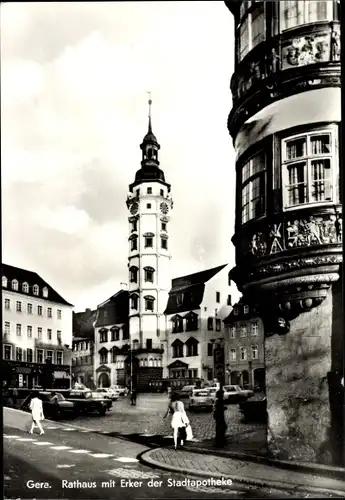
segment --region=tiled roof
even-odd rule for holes
[[[185,276],[173,279],[172,282],[172,287],[169,293],[168,304],[164,314],[173,314],[188,311],[199,308],[202,302],[206,283],[225,267],[228,264],[225,264],[220,266]],[[178,302],[178,296],[183,292],[182,302]]]
[[[73,305],[69,303],[59,294],[42,278],[35,272],[19,268],[5,264],[2,264],[2,277],[7,277],[8,283],[7,288],[2,286],[3,290],[8,290],[14,293],[23,294],[44,300],[70,306]],[[17,291],[12,289],[11,284],[11,280],[17,280],[19,285]],[[33,285],[38,285],[39,289],[39,295],[33,295]],[[29,289],[28,293],[22,291],[22,287],[23,283],[28,283]],[[44,298],[42,292],[44,287],[48,287],[48,296]]]
[[[77,313],[73,312],[73,336],[74,340],[78,338],[89,339],[94,339],[94,327],[93,325],[96,319],[97,310],[86,309],[84,312]]]
[[[106,326],[120,324],[129,324],[129,292],[126,290],[120,290],[106,301],[98,306],[96,322],[95,327]]]

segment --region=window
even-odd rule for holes
[[[241,325],[240,328],[240,336],[242,337],[246,337],[247,335],[247,326],[245,325]]]
[[[57,311],[57,318],[60,319],[62,318],[62,312],[59,308]]]
[[[10,310],[10,299],[6,298],[5,299],[5,308],[6,310]]]
[[[21,336],[22,330],[22,325],[20,324],[16,324],[16,334],[17,336]]]
[[[38,339],[42,339],[42,329],[43,328],[39,327],[37,329],[37,337]]]
[[[296,26],[319,21],[331,20],[333,17],[333,2],[318,0],[312,1],[297,0],[293,1],[280,1],[280,18],[281,30],[285,30]]]
[[[191,357],[193,356],[197,356],[198,354],[198,341],[194,339],[188,339],[186,343],[187,349],[187,356]]]
[[[27,362],[33,362],[33,349],[29,348],[27,350]]]
[[[146,206],[147,209],[151,209],[151,203],[147,203]]]
[[[116,363],[117,357],[117,351],[116,349],[112,349],[111,351],[111,355],[112,363]]]
[[[183,357],[183,343],[180,341],[175,341],[172,345],[172,357],[174,358],[179,357]]]
[[[57,351],[56,354],[56,364],[58,365],[62,365],[63,363],[63,352],[61,351]]]
[[[164,222],[162,222],[161,225],[161,230],[163,231],[167,231],[167,224]]]
[[[221,319],[217,318],[216,319],[216,331],[220,332],[221,330]]]
[[[48,307],[47,310],[47,314],[48,318],[52,318],[52,308]]]
[[[208,325],[207,327],[209,331],[212,331],[213,329],[213,319],[214,318],[210,317],[208,319]]]
[[[236,328],[235,326],[231,326],[230,331],[230,338],[235,339],[236,337]]]
[[[10,345],[5,345],[4,348],[4,360],[11,360],[12,356],[12,346]]]
[[[36,353],[37,353],[36,355],[37,363],[43,363],[43,349],[37,349]]]
[[[46,362],[47,360],[49,364],[49,362],[52,363],[53,361],[53,351],[51,350],[47,350],[46,353]]]
[[[240,349],[241,355],[241,360],[247,360],[247,349],[245,347],[241,347]]]
[[[61,331],[57,330],[57,339],[58,343],[61,343],[62,339],[62,335]]]
[[[131,222],[131,232],[136,232],[137,230],[137,220],[135,220]]]
[[[152,349],[152,339],[146,339],[146,348],[148,349]]]
[[[139,282],[138,281],[138,268],[133,266],[130,269],[130,282],[135,283]]]
[[[176,294],[176,304],[177,306],[181,306],[183,302],[184,295],[183,293],[180,293]]]
[[[183,332],[183,320],[181,317],[177,316],[173,319],[173,326],[172,333],[178,333]]]
[[[232,361],[236,361],[236,349],[234,348],[233,347],[230,351],[230,360]]]
[[[6,277],[4,275],[2,278],[2,287],[7,287],[8,281]]]
[[[37,296],[39,295],[39,289],[38,285],[34,285],[33,288],[33,294]]]
[[[136,197],[139,198],[140,194],[140,189],[137,189],[136,192]]]
[[[100,329],[100,343],[107,342],[108,340],[108,331],[106,329],[102,329],[101,331]]]
[[[154,297],[150,296],[147,296],[143,299],[145,299],[145,311],[153,311],[154,309]]]
[[[161,238],[161,248],[167,250],[168,248],[168,243],[167,239]]]
[[[137,310],[138,308],[138,295],[131,295],[130,300],[131,305],[131,309],[133,309]]]
[[[252,348],[252,357],[253,361],[254,359],[258,359],[258,347],[257,345],[253,345]]]
[[[198,316],[194,313],[189,313],[189,314],[186,318],[186,331],[193,331],[198,330]]]
[[[116,341],[120,340],[120,333],[119,328],[116,328],[111,331],[111,341]]]
[[[152,189],[153,188],[149,187],[147,189],[147,194],[152,194]]]
[[[248,314],[249,312],[249,307],[250,306],[246,305],[244,307],[244,314]]]
[[[145,267],[144,270],[144,276],[145,282],[149,282],[153,283],[154,281],[154,269],[150,267]]]
[[[232,305],[232,299],[231,295],[228,295],[227,301],[227,305],[230,306]]]
[[[252,336],[257,336],[258,334],[258,322],[256,321],[251,324],[251,332]]]
[[[12,280],[12,289],[17,291],[18,289],[18,281],[16,280]]]
[[[16,360],[18,361],[22,361],[23,359],[23,349],[19,347],[16,347]]]
[[[242,224],[265,214],[265,193],[266,173],[265,175],[266,164],[265,153],[260,152],[243,165],[242,170],[241,204],[242,216]]]
[[[216,302],[219,303],[220,303],[220,293],[218,290],[216,293]]]
[[[237,307],[235,307],[233,311],[234,312],[234,316],[238,316],[238,314],[239,312]]]
[[[4,333],[6,334],[10,334],[10,322],[5,321],[4,326]]]
[[[228,274],[228,286],[231,286],[232,282],[230,275],[230,271]]]
[[[37,314],[40,316],[42,316],[43,312],[43,310],[42,306],[38,305],[40,306],[37,306]]]
[[[24,282],[22,286],[22,290],[24,293],[28,293],[29,291],[29,287],[28,283]]]
[[[28,303],[27,306],[27,312],[28,314],[32,314],[33,310],[33,307],[31,303]]]
[[[49,288],[45,287],[43,289],[43,297],[46,298],[48,297],[48,289]]]
[[[27,328],[27,336],[28,338],[32,338],[32,326],[28,325]]]
[[[47,329],[47,338],[48,340],[52,340],[52,331],[51,329]]]
[[[251,50],[257,45],[261,42],[265,40],[265,19],[264,8],[262,4],[256,8],[244,18],[239,28],[239,60],[242,60],[246,55]]]
[[[164,190],[162,189],[160,189],[160,196],[164,196]]]
[[[208,353],[207,355],[209,356],[213,356],[213,343],[208,343]]]
[[[332,202],[332,138],[331,133],[311,133],[301,136],[284,140],[282,149],[284,193],[284,208],[293,207],[304,204]]]
[[[132,239],[131,240],[131,251],[136,250],[137,250],[138,246],[137,248],[137,237],[136,237]]]
[[[144,242],[145,249],[146,248],[152,248],[153,246],[153,238],[151,237],[145,237]]]
[[[100,363],[103,364],[107,364],[108,362],[108,351],[106,349],[102,349],[100,352]]]

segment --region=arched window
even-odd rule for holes
[[[183,332],[183,320],[181,316],[177,315],[176,315],[171,319],[172,323],[172,333],[176,333]]]
[[[130,272],[130,282],[133,283],[137,283],[138,281],[138,267],[134,266],[131,266],[129,270]]]
[[[191,311],[191,312],[186,315],[186,322],[187,320],[186,327],[186,331],[193,331],[198,330],[198,315]]]
[[[12,289],[17,291],[18,289],[18,281],[16,280],[12,280]]]
[[[28,293],[29,291],[29,287],[28,283],[24,282],[22,286],[22,290],[24,293]]]
[[[154,281],[154,273],[155,271],[153,267],[147,266],[145,267],[144,268],[144,276],[145,282],[149,282],[153,283]]]
[[[108,350],[106,348],[102,348],[99,352],[100,356],[100,364],[107,364],[108,362]]]
[[[134,294],[130,296],[130,308],[135,310],[139,310],[138,309],[139,296],[136,294]]]
[[[155,357],[153,364],[154,367],[157,367],[158,365],[157,359]]]
[[[172,343],[172,357],[175,358],[179,357],[183,357],[183,342],[177,339]]]
[[[100,335],[100,343],[105,342],[109,341],[108,340],[108,330],[104,328],[103,328],[99,331]]]
[[[187,356],[197,356],[198,354],[198,343],[199,343],[195,338],[191,337],[186,341],[187,351]]]
[[[153,359],[151,358],[149,358],[149,367],[153,367]]]
[[[137,250],[138,248],[138,235],[132,234],[129,239],[130,241],[130,245],[131,251]]]
[[[43,289],[43,297],[46,298],[48,297],[48,289],[49,288],[45,287]]]
[[[151,296],[146,296],[144,297],[145,303],[145,311],[154,311],[154,305],[155,297]]]
[[[144,360],[144,366],[147,367],[148,365],[148,361],[146,357]]]
[[[143,367],[144,363],[143,359],[140,359],[139,362],[139,366],[142,367]]]
[[[111,341],[116,341],[120,340],[120,329],[117,327],[112,327],[111,330]]]
[[[33,288],[33,294],[37,296],[39,295],[39,289],[38,285],[34,285]]]
[[[6,277],[4,275],[2,278],[2,287],[7,287],[8,281]]]
[[[161,361],[159,358],[157,361],[157,366],[160,367],[161,367]]]

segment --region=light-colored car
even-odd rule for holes
[[[247,400],[248,398],[246,391],[243,391],[240,386],[236,385],[225,385],[227,386],[223,386],[224,396],[224,401],[227,403],[239,403]]]
[[[246,398],[249,398],[253,396],[254,395],[254,391],[253,390],[241,388],[242,393],[248,397]]]
[[[128,393],[128,389],[125,387],[118,385],[114,385],[110,388],[117,394],[120,396],[126,396]]]
[[[99,388],[95,391],[98,393],[102,394],[104,398],[109,399],[113,400],[111,401],[115,401],[118,399],[119,395],[111,388]]]
[[[198,409],[205,409],[209,411],[212,411],[214,402],[208,389],[193,389],[189,398],[189,410]]]
[[[173,392],[178,394],[180,398],[187,398],[191,395],[192,391],[196,388],[195,385],[187,385],[182,388],[183,389],[175,390]]]
[[[210,393],[210,396],[213,402],[214,403],[216,399],[216,394],[219,389],[220,388],[214,387],[207,387],[207,389]]]

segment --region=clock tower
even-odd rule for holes
[[[135,180],[130,186],[127,200],[129,228],[128,249],[130,354],[131,376],[132,382],[140,389],[148,388],[154,383],[162,379],[165,364],[166,350],[165,344],[166,318],[164,314],[167,303],[171,282],[171,260],[169,240],[170,214],[173,204],[170,193],[170,185],[166,182],[164,173],[159,167],[159,154],[160,146],[152,131],[151,118],[151,98],[149,104],[148,130],[140,147],[142,153],[141,168],[136,172]]]

